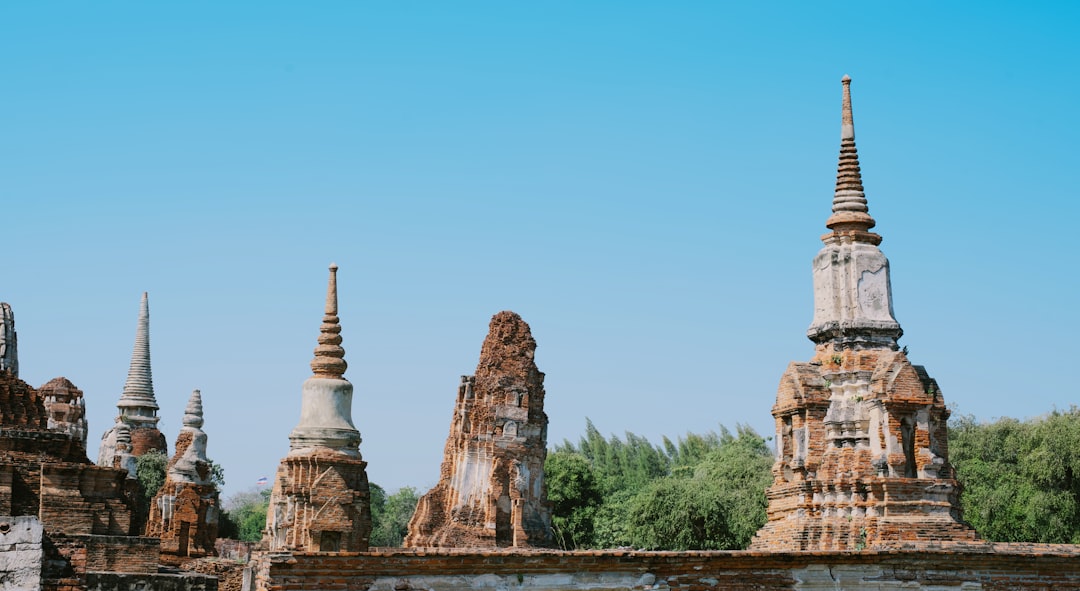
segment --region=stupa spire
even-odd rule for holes
[[[878,245],[881,240],[880,236],[869,231],[877,222],[868,214],[868,207],[863,186],[855,139],[850,89],[851,77],[846,74],[842,79],[843,91],[842,108],[841,144],[837,176],[831,215],[825,224],[833,232],[823,237],[826,242],[837,239]]]
[[[122,408],[127,407],[142,407],[156,411],[159,408],[155,398],[152,379],[149,338],[149,322],[148,295],[145,291],[142,296],[138,320],[136,336],[127,379],[118,406]]]
[[[187,404],[182,422],[183,426],[197,429],[202,427],[204,422],[203,409],[200,390],[196,389],[193,392]]]
[[[345,350],[341,346],[342,341],[340,321],[338,315],[338,305],[336,275],[338,268],[336,264],[331,263],[329,267],[329,276],[325,312],[318,339],[318,344],[314,351],[315,356],[310,365],[315,377],[342,378],[348,364],[344,359]]]

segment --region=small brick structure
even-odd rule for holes
[[[421,498],[408,527],[408,534],[404,542],[406,547],[543,547],[551,545],[551,506],[546,497],[544,467],[548,418],[544,411],[544,375],[535,364],[536,343],[527,324],[515,312],[503,311],[492,317],[475,376],[462,376],[445,450],[439,483]]]
[[[177,564],[187,559],[214,555],[220,510],[219,493],[211,478],[211,466],[206,455],[207,435],[202,429],[203,415],[201,392],[195,389],[186,407],[183,424],[175,444],[175,452],[166,469],[166,479],[151,505],[145,533],[161,539],[161,561],[165,564]]]
[[[87,436],[87,422],[85,418],[85,403],[83,392],[65,377],[56,377],[37,389],[43,400],[47,416],[46,428],[55,431],[66,432],[72,436],[73,441],[81,443],[85,455]]]

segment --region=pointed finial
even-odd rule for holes
[[[344,350],[340,345],[343,339],[340,335],[341,329],[337,315],[338,309],[336,274],[338,269],[337,265],[332,263],[329,268],[330,273],[326,301],[325,314],[318,339],[318,346],[314,349],[315,357],[310,363],[314,377],[341,378],[347,368],[347,364],[344,359]]]
[[[851,103],[850,89],[851,77],[845,74],[842,79],[843,90],[842,107],[842,128],[841,139],[854,139],[854,131],[852,110]]]
[[[142,296],[138,321],[136,337],[131,359],[128,376],[120,400],[120,406],[143,407],[155,410],[159,409],[154,396],[151,368],[149,341],[149,324],[148,295],[145,291]]]
[[[186,406],[182,423],[184,427],[201,428],[204,423],[203,410],[200,390],[195,389],[192,394]]]
[[[855,138],[850,90],[851,76],[845,75],[842,79],[843,90],[842,107],[841,146],[837,176],[832,209],[833,213],[825,224],[833,232],[823,237],[826,242],[838,239],[845,239],[877,245],[881,240],[880,236],[869,231],[876,223],[869,213],[861,178],[861,174],[855,142]]]

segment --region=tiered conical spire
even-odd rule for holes
[[[880,243],[882,237],[868,230],[877,224],[869,214],[863,186],[855,139],[850,89],[851,77],[846,75],[842,79],[843,88],[841,146],[836,184],[831,215],[825,225],[834,232],[825,236],[825,240],[848,237],[852,241],[869,243],[876,245]]]
[[[151,368],[149,337],[149,324],[148,295],[145,291],[142,297],[135,342],[128,375],[118,407],[141,407],[151,409],[155,411],[159,408],[156,402],[153,387]]]
[[[198,429],[202,427],[204,423],[203,410],[200,390],[196,389],[192,394],[185,409],[185,414],[182,422],[184,427],[188,427]]]
[[[342,378],[348,364],[344,359],[345,350],[341,346],[341,328],[338,316],[338,304],[336,279],[337,265],[332,263],[329,268],[330,273],[329,278],[324,318],[318,339],[318,345],[314,351],[315,356],[310,364],[314,376],[329,378]]]

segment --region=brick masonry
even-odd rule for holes
[[[546,454],[547,416],[544,412],[544,374],[538,370],[534,360],[536,345],[528,325],[515,312],[503,311],[492,317],[475,375],[462,377],[444,453],[439,483],[421,498],[410,524],[405,546],[411,547],[542,547],[551,545],[551,505],[547,502],[543,471]]]
[[[254,588],[278,591],[334,590],[378,590],[382,591],[480,589],[525,589],[557,591],[609,590],[754,591],[790,589],[867,590],[904,589],[971,590],[1080,590],[1080,546],[1056,545],[988,544],[977,543],[906,549],[853,552],[647,552],[620,551],[570,552],[544,550],[520,551],[488,551],[443,549],[405,550],[359,554],[260,554],[252,564]]]

